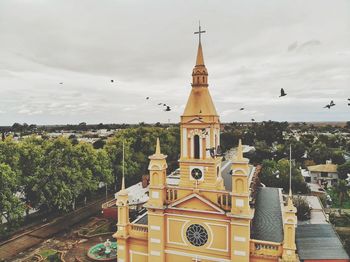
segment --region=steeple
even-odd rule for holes
[[[218,116],[213,102],[208,89],[208,72],[206,67],[204,63],[204,58],[202,45],[200,35],[206,31],[202,31],[199,25],[199,31],[194,33],[199,35],[199,40],[197,54],[196,59],[196,63],[192,71],[192,88],[191,93],[186,106],[183,116],[196,116],[200,115],[205,116]]]
[[[199,44],[197,54],[196,63],[196,67],[200,66],[204,66],[205,67],[203,54],[201,42],[199,42]]]
[[[192,86],[195,87],[208,87],[208,73],[204,63],[204,58],[203,53],[202,46],[201,42],[199,42],[196,60],[196,64],[192,72]]]

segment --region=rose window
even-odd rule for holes
[[[186,232],[186,236],[188,240],[192,245],[197,246],[197,247],[202,246],[207,242],[208,238],[208,234],[205,228],[202,226],[198,224],[192,224],[194,225],[189,226]]]

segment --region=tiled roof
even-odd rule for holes
[[[296,242],[298,254],[301,261],[308,259],[308,260],[329,259],[349,259],[348,255],[344,249],[342,244],[334,230],[331,224],[306,224],[304,225],[298,225],[296,232]]]
[[[258,240],[276,242],[283,242],[283,225],[281,207],[280,196],[280,192],[278,188],[263,187],[259,188],[256,197],[255,208],[255,212],[252,225],[251,234],[251,238]]]

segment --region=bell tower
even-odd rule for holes
[[[253,215],[249,203],[250,190],[249,189],[249,181],[248,176],[250,171],[249,168],[249,160],[243,157],[243,146],[240,138],[236,154],[232,162],[231,173],[232,177],[231,208],[231,212],[228,214],[231,218],[231,232],[235,232],[235,235],[231,243],[232,255],[231,260],[240,262],[249,261],[249,256],[250,248],[249,244],[250,234],[250,226]]]
[[[194,33],[199,35],[199,41],[197,53],[196,62],[192,72],[192,89],[182,116],[180,125],[181,139],[180,176],[180,182],[179,186],[188,187],[193,187],[207,189],[223,189],[223,184],[221,174],[221,168],[220,143],[220,121],[210,94],[208,87],[208,72],[205,65],[201,40],[201,34],[204,33],[199,25],[199,31]]]
[[[130,225],[129,216],[129,209],[128,192],[125,188],[125,179],[123,174],[122,185],[122,189],[118,192],[118,196],[117,201],[118,215],[117,232],[112,236],[117,239],[118,245],[118,249],[117,253],[118,257],[118,261],[124,262],[129,261],[129,254],[128,250],[129,248],[128,244],[129,232],[129,223]]]
[[[296,255],[295,234],[295,230],[297,223],[296,213],[296,209],[293,203],[291,191],[288,197],[287,205],[284,208],[284,222],[283,220],[284,228],[284,233],[283,248],[282,261],[284,262],[288,262],[297,261]]]

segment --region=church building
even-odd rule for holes
[[[134,221],[129,221],[128,193],[123,182],[122,190],[118,194],[117,204],[118,208],[118,217],[117,232],[113,235],[118,241],[118,262],[165,262],[222,261],[227,262],[260,261],[298,261],[296,253],[295,234],[297,221],[291,195],[284,198],[280,189],[264,187],[257,189],[253,188],[254,176],[259,172],[258,168],[249,164],[249,160],[243,157],[243,147],[240,140],[235,157],[224,161],[220,151],[220,117],[216,110],[208,88],[208,73],[204,60],[201,41],[199,41],[196,62],[192,72],[192,88],[184,111],[181,117],[180,129],[181,135],[181,146],[179,163],[180,169],[179,179],[170,183],[167,177],[167,156],[161,153],[161,141],[157,140],[155,153],[149,157],[149,173],[150,177],[149,200],[145,205],[147,212]]]

